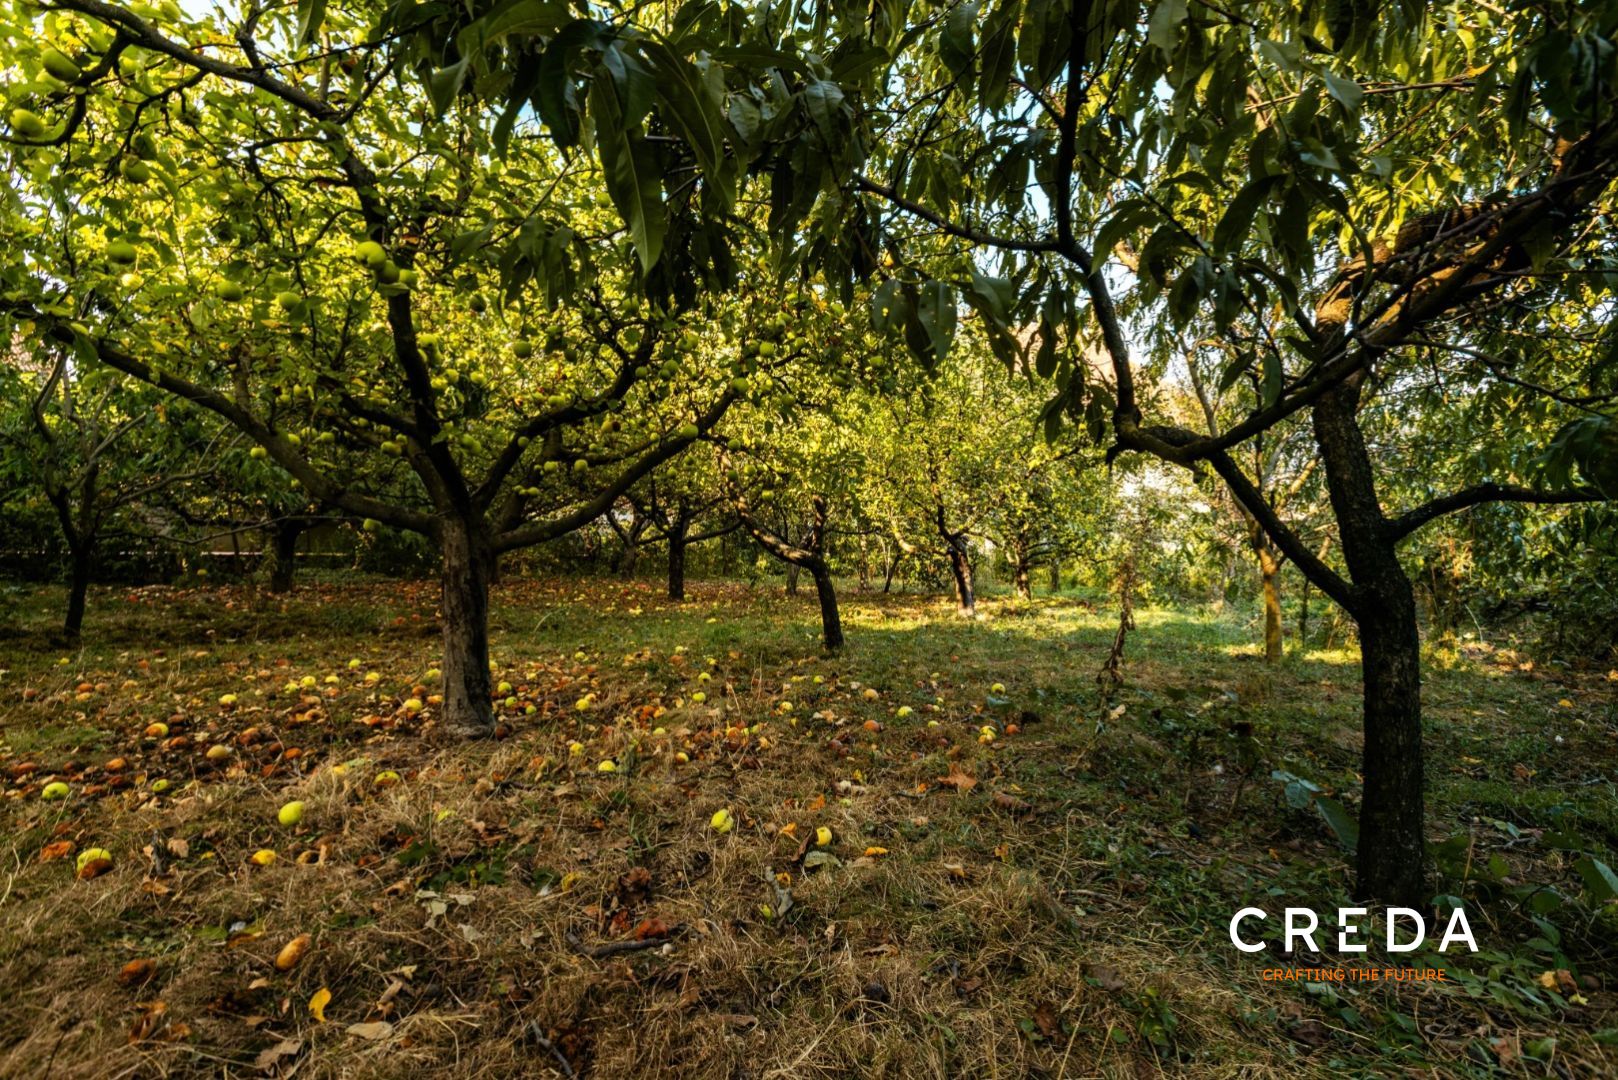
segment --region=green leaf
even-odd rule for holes
[[[662,118],[689,146],[705,176],[725,191],[729,202],[729,188],[725,181],[723,82],[717,67],[710,67],[707,77],[695,66],[658,41],[642,41],[642,49],[650,62],[655,76],[656,93]]]
[[[429,96],[438,114],[444,113],[459,93],[469,67],[469,57],[463,57],[460,61],[447,67],[436,70],[429,76],[427,88]]]
[[[1147,37],[1148,43],[1168,55],[1172,53],[1179,40],[1179,29],[1189,18],[1188,0],[1158,0],[1149,17]]]
[[[316,39],[325,20],[329,0],[298,0],[298,20],[299,26],[297,39],[299,46],[307,46]]]
[[[1605,863],[1592,857],[1584,857],[1574,865],[1584,880],[1591,899],[1598,903],[1603,904],[1618,898],[1618,875]]]
[[[569,18],[566,6],[553,0],[518,0],[518,2],[493,12],[477,26],[484,44],[496,44],[509,36],[543,35],[555,33]]]
[[[932,358],[935,362],[947,356],[952,344],[957,322],[956,292],[953,286],[946,282],[935,280],[923,283],[920,287],[916,315],[920,324],[925,331],[931,348]]]
[[[1041,378],[1050,378],[1055,372],[1058,360],[1057,351],[1057,330],[1048,319],[1041,319],[1038,330],[1039,343],[1035,355],[1035,367],[1037,375]]]
[[[1283,386],[1283,375],[1280,357],[1274,348],[1264,350],[1261,356],[1261,382],[1260,389],[1263,408],[1269,408],[1279,399]]]
[[[1098,262],[1106,261],[1119,242],[1132,232],[1155,220],[1159,212],[1150,202],[1141,198],[1127,198],[1116,203],[1113,214],[1097,233],[1092,257]]]
[[[667,225],[666,210],[662,200],[661,175],[654,150],[641,134],[625,122],[622,102],[609,80],[599,78],[592,81],[590,92],[591,113],[595,124],[597,145],[608,193],[629,228],[643,272],[648,272],[659,261]]]
[[[1021,10],[1021,0],[1008,0],[986,20],[982,54],[982,73],[979,88],[979,98],[982,106],[992,112],[999,112],[1009,98],[1016,57],[1016,32]]]
[[[984,301],[979,310],[984,310],[994,321],[1005,326],[1015,302],[1015,288],[1010,280],[981,274],[974,267],[970,276],[972,292]]]
[[[1253,354],[1249,351],[1243,350],[1228,362],[1221,374],[1218,384],[1218,391],[1222,393],[1229,389],[1244,373],[1250,369],[1253,361]]]
[[[873,328],[879,332],[885,332],[903,325],[910,317],[912,307],[899,280],[890,279],[884,282],[873,291],[870,303],[870,309]]]
[[[1239,248],[1249,232],[1255,214],[1279,179],[1277,176],[1265,176],[1247,182],[1230,201],[1214,232],[1213,247],[1219,254],[1227,254]]]
[[[592,20],[578,19],[563,28],[546,48],[540,63],[538,79],[533,103],[541,121],[549,127],[553,141],[563,149],[577,145],[581,130],[581,112],[575,88],[574,66],[576,55],[583,48],[599,47],[605,39],[606,28]]]
[[[1337,799],[1316,795],[1315,804],[1321,815],[1345,849],[1351,852],[1356,851],[1359,837],[1359,827],[1357,821]]]
[[[1350,115],[1357,115],[1364,98],[1364,90],[1356,81],[1338,76],[1328,71],[1321,72],[1328,91],[1333,98],[1338,101]]]
[[[829,141],[835,139],[838,130],[836,120],[843,103],[844,96],[840,86],[827,80],[814,80],[803,89],[803,101],[808,114],[823,137]]]
[[[980,5],[974,0],[952,9],[945,18],[938,45],[940,58],[951,74],[958,77],[971,69],[975,55],[973,32]]]

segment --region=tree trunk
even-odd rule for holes
[[[1420,653],[1414,599],[1407,586],[1406,601],[1358,620],[1364,697],[1364,794],[1361,808],[1357,868],[1359,894],[1420,908],[1429,900],[1425,888],[1424,784],[1422,742]]]
[[[685,583],[687,540],[690,519],[688,515],[682,512],[676,515],[671,524],[668,537],[667,593],[670,599],[680,601],[685,599]]]
[[[1414,591],[1399,558],[1377,499],[1373,468],[1357,421],[1358,385],[1350,383],[1329,392],[1314,406],[1313,419],[1345,561],[1356,596],[1352,615],[1357,623],[1362,657],[1364,747],[1362,769],[1364,787],[1357,852],[1357,892],[1361,897],[1420,908],[1428,899],[1426,888],[1420,653]]]
[[[449,733],[464,737],[490,736],[494,729],[489,664],[488,627],[488,579],[494,556],[487,531],[481,522],[445,517],[440,532],[442,588],[443,687],[442,726]]]
[[[831,574],[824,564],[809,567],[816,586],[822,620],[824,648],[828,651],[837,652],[844,646],[844,639],[837,600]]]
[[[1015,595],[1021,599],[1028,600],[1033,596],[1030,578],[1030,564],[1029,547],[1026,539],[1019,537],[1013,544],[1014,580]]]
[[[272,525],[269,540],[269,576],[268,587],[272,593],[285,593],[291,591],[294,584],[296,565],[296,548],[298,540],[304,530],[302,522],[282,521]]]
[[[1053,595],[1059,593],[1062,587],[1062,575],[1060,561],[1054,558],[1049,567],[1049,579],[1050,589]]]
[[[71,546],[69,593],[63,628],[64,635],[69,643],[76,644],[81,640],[88,589],[93,568],[93,546],[91,542],[82,541]]]
[[[1308,649],[1309,615],[1309,607],[1311,584],[1310,580],[1305,575],[1300,592],[1300,606],[1298,628],[1298,636],[1299,648]]]
[[[964,540],[957,537],[951,537],[948,542],[949,546],[949,559],[954,582],[959,614],[968,617],[975,616],[975,599],[973,571]]]
[[[798,591],[799,567],[796,565],[789,565],[787,570],[786,581],[786,594],[790,596],[796,596]]]
[[[1261,575],[1264,616],[1264,633],[1265,659],[1267,663],[1275,663],[1281,658],[1283,650],[1282,617],[1278,586],[1278,576],[1280,565],[1273,548],[1260,532],[1255,544]]]

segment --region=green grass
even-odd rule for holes
[[[0,898],[0,983],[15,988],[16,1020],[0,1024],[0,1075],[138,1069],[209,1073],[295,1039],[307,1075],[389,1075],[415,1068],[501,1075],[558,1061],[601,1075],[1134,1075],[1140,1071],[1377,1076],[1394,1067],[1467,1075],[1613,1072],[1615,917],[1589,895],[1576,864],[1618,847],[1618,680],[1473,641],[1436,649],[1426,675],[1430,837],[1441,845],[1435,892],[1465,899],[1483,952],[1416,958],[1452,970],[1450,985],[1309,987],[1260,979],[1279,959],[1238,955],[1224,935],[1235,908],[1348,903],[1348,859],[1319,813],[1290,806],[1274,769],[1304,777],[1353,809],[1358,799],[1358,670],[1352,649],[1296,651],[1274,667],[1262,663],[1249,613],[1223,608],[1143,609],[1127,644],[1124,686],[1104,698],[1095,679],[1117,625],[1105,600],[986,598],[980,621],[963,621],[938,597],[844,594],[847,654],[821,656],[812,597],[698,582],[688,604],[669,605],[648,582],[562,581],[501,586],[492,616],[497,678],[515,683],[506,739],[481,746],[434,744],[431,711],[409,718],[398,707],[435,662],[434,591],[428,583],[315,584],[282,601],[245,587],[98,591],[81,651],[51,644],[56,590],[22,591],[0,678],[0,773],[7,776]],[[40,861],[43,847],[62,839],[115,852],[111,873],[74,882],[71,860]],[[677,930],[667,947],[598,958],[577,951],[622,939],[652,917]],[[805,871],[800,840],[826,824],[840,865]],[[298,932],[315,935],[310,960],[284,974],[268,962]],[[154,981],[134,990],[116,981],[123,963],[157,959]],[[163,1001],[159,1030],[130,1045],[137,1008]],[[274,825],[275,808],[297,796],[311,812],[296,831]],[[66,803],[42,803],[38,788],[60,775],[75,787]],[[171,750],[140,733],[156,721],[191,741]],[[323,1026],[305,1008],[322,985],[334,995]],[[348,1024],[389,1022],[384,1040],[348,1035]],[[707,822],[723,806],[742,822],[722,837]],[[650,872],[649,896],[619,883],[635,867]],[[262,846],[281,856],[265,869],[245,863]],[[785,915],[770,874],[791,875]],[[302,675],[317,677],[315,695],[282,688]],[[214,743],[232,748],[224,765],[201,755]],[[953,773],[976,781],[964,791],[939,783]]]

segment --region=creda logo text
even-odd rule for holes
[[[1418,910],[1401,907],[1388,907],[1385,914],[1385,946],[1388,953],[1412,952],[1422,945],[1428,934],[1427,920]],[[1263,952],[1270,944],[1263,934],[1276,928],[1268,913],[1258,907],[1245,907],[1236,912],[1229,924],[1230,940],[1237,949],[1249,953]],[[1284,910],[1280,928],[1285,952],[1296,951],[1299,941],[1315,952],[1322,952],[1316,936],[1321,926],[1320,916],[1313,909],[1289,907]],[[1337,953],[1366,953],[1369,947],[1363,937],[1370,935],[1370,909],[1361,907],[1337,908]],[[1463,909],[1457,906],[1452,912],[1437,947],[1438,952],[1446,952],[1451,944],[1464,942],[1469,952],[1478,952],[1478,947]],[[1400,930],[1400,923],[1408,924],[1409,930]]]

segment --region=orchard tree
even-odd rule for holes
[[[669,600],[686,600],[686,572],[688,551],[692,546],[729,535],[742,526],[731,510],[732,501],[725,491],[714,453],[694,450],[651,476],[626,494],[637,516],[649,523],[654,532],[649,542],[666,544],[666,587]]]
[[[1085,520],[1093,509],[1069,497],[1095,475],[1081,475],[1075,460],[1079,450],[1076,438],[1046,441],[1031,418],[1042,402],[1033,371],[1019,360],[1009,378],[979,336],[969,336],[930,370],[913,362],[904,366],[906,383],[897,391],[872,397],[863,434],[868,447],[863,504],[869,512],[885,520],[911,551],[930,549],[948,566],[960,615],[975,615],[976,582],[973,541],[990,540],[1005,550],[1018,596],[1031,596],[1030,576],[1035,560],[1053,554],[1062,528]],[[1061,526],[1053,520],[1057,514],[1067,519]]]
[[[821,163],[783,136],[773,197],[802,257],[851,275],[883,275],[873,305],[923,353],[947,349],[962,301],[981,317],[999,352],[1019,350],[1018,327],[1036,321],[1035,366],[1051,383],[1045,423],[1083,422],[1117,454],[1142,453],[1218,475],[1284,556],[1354,618],[1364,674],[1364,749],[1358,891],[1407,905],[1427,901],[1418,621],[1400,543],[1435,518],[1492,501],[1551,503],[1602,499],[1614,420],[1556,399],[1606,400],[1612,373],[1597,361],[1607,343],[1613,246],[1611,181],[1618,170],[1618,7],[1562,4],[1511,7],[1393,2],[1330,5],[1046,2],[947,2],[910,4],[901,17],[803,5],[799,22],[768,42],[807,59],[862,50],[877,59],[812,92],[865,158],[839,173],[846,158]],[[1563,421],[1560,476],[1509,467],[1413,503],[1390,505],[1360,419],[1368,402],[1400,397],[1429,356],[1444,354],[1452,367],[1474,352],[1490,357],[1467,393],[1547,396]],[[1156,385],[1174,340],[1192,323],[1231,344],[1226,381],[1257,371],[1260,393],[1248,413],[1216,434],[1167,422]],[[1306,418],[1322,463],[1338,541],[1322,559],[1255,484],[1237,451],[1261,434]],[[1575,292],[1599,298],[1564,310],[1578,332],[1543,340],[1544,306]],[[1106,355],[1107,378],[1092,378],[1081,357],[1094,346]],[[1499,435],[1525,446],[1539,431],[1511,426]],[[955,259],[936,257],[939,238],[954,241]],[[1507,325],[1511,349],[1493,349]]]
[[[163,28],[125,8],[87,1],[9,26],[9,43],[24,81],[13,86],[10,146],[20,183],[3,228],[19,258],[5,269],[4,311],[36,349],[68,349],[80,364],[100,364],[215,413],[243,434],[309,498],[368,523],[427,535],[442,556],[443,728],[466,735],[492,732],[487,645],[488,582],[499,553],[551,540],[598,519],[629,488],[712,429],[738,394],[703,344],[703,314],[676,311],[715,271],[687,247],[648,253],[611,207],[617,181],[584,156],[563,154],[526,120],[492,133],[470,102],[436,105],[426,90],[377,95],[389,59],[353,14],[328,13],[319,50],[306,48],[284,18],[255,11],[240,25],[162,14]],[[198,50],[189,40],[230,41],[229,47]]]
[[[0,481],[18,490],[38,489],[52,509],[66,557],[68,590],[62,633],[71,645],[80,641],[89,586],[96,572],[99,549],[111,530],[135,530],[135,519],[165,497],[191,497],[207,488],[224,440],[219,425],[204,424],[197,413],[111,370],[75,365],[66,348],[51,348],[35,354],[19,347],[13,354],[0,390]]]
[[[1255,491],[1280,514],[1285,514],[1293,531],[1304,533],[1301,522],[1318,520],[1314,498],[1319,490],[1318,460],[1307,431],[1297,424],[1280,425],[1254,436],[1240,449]],[[1231,370],[1232,351],[1216,340],[1185,355],[1185,370],[1195,401],[1195,410],[1209,437],[1218,438],[1226,424],[1240,422],[1262,399],[1263,389],[1259,373],[1250,367]],[[1280,580],[1286,558],[1257,518],[1226,490],[1215,500],[1240,523],[1240,535],[1230,547],[1248,547],[1257,565],[1263,622],[1262,637],[1266,663],[1278,662],[1284,650]],[[1179,421],[1187,427],[1195,426],[1197,419],[1186,417]]]

